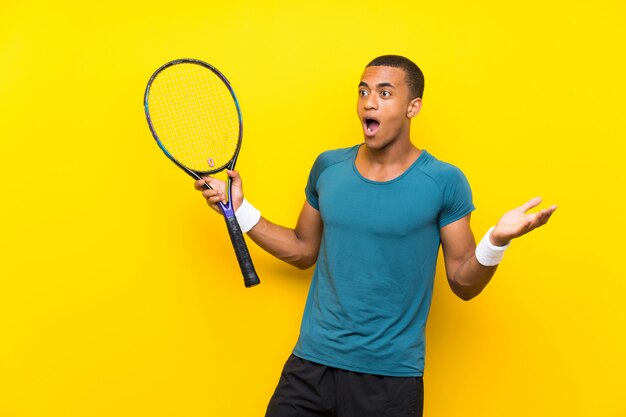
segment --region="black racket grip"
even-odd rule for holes
[[[260,280],[256,272],[253,264],[246,244],[240,227],[235,216],[226,219],[226,223],[228,230],[244,279],[244,283],[246,287],[251,287],[259,284]]]

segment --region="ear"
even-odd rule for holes
[[[411,100],[407,109],[407,116],[408,118],[412,118],[418,115],[422,107],[422,102],[421,98],[416,98],[412,100]]]

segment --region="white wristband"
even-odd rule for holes
[[[505,250],[510,246],[510,242],[504,246],[496,246],[491,243],[490,238],[491,233],[496,227],[491,227],[479,243],[476,248],[475,254],[478,262],[484,266],[494,266],[499,264],[503,258]]]
[[[241,229],[242,233],[246,233],[249,231],[259,222],[261,215],[260,211],[253,206],[244,198],[244,199],[240,207],[236,210],[235,215]]]

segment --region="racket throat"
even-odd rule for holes
[[[228,184],[227,201],[219,204],[221,210],[225,218],[230,219],[235,217],[235,211],[232,202],[232,197],[230,188],[230,184]]]
[[[235,213],[232,206],[229,201],[227,204],[220,203],[220,208],[223,214],[226,218],[231,218],[235,217]]]

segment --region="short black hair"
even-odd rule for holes
[[[406,73],[406,78],[410,93],[412,99],[418,97],[422,99],[424,87],[424,75],[418,66],[412,61],[405,57],[397,55],[384,55],[376,58],[369,63],[366,67],[377,66],[387,66],[401,69]]]

